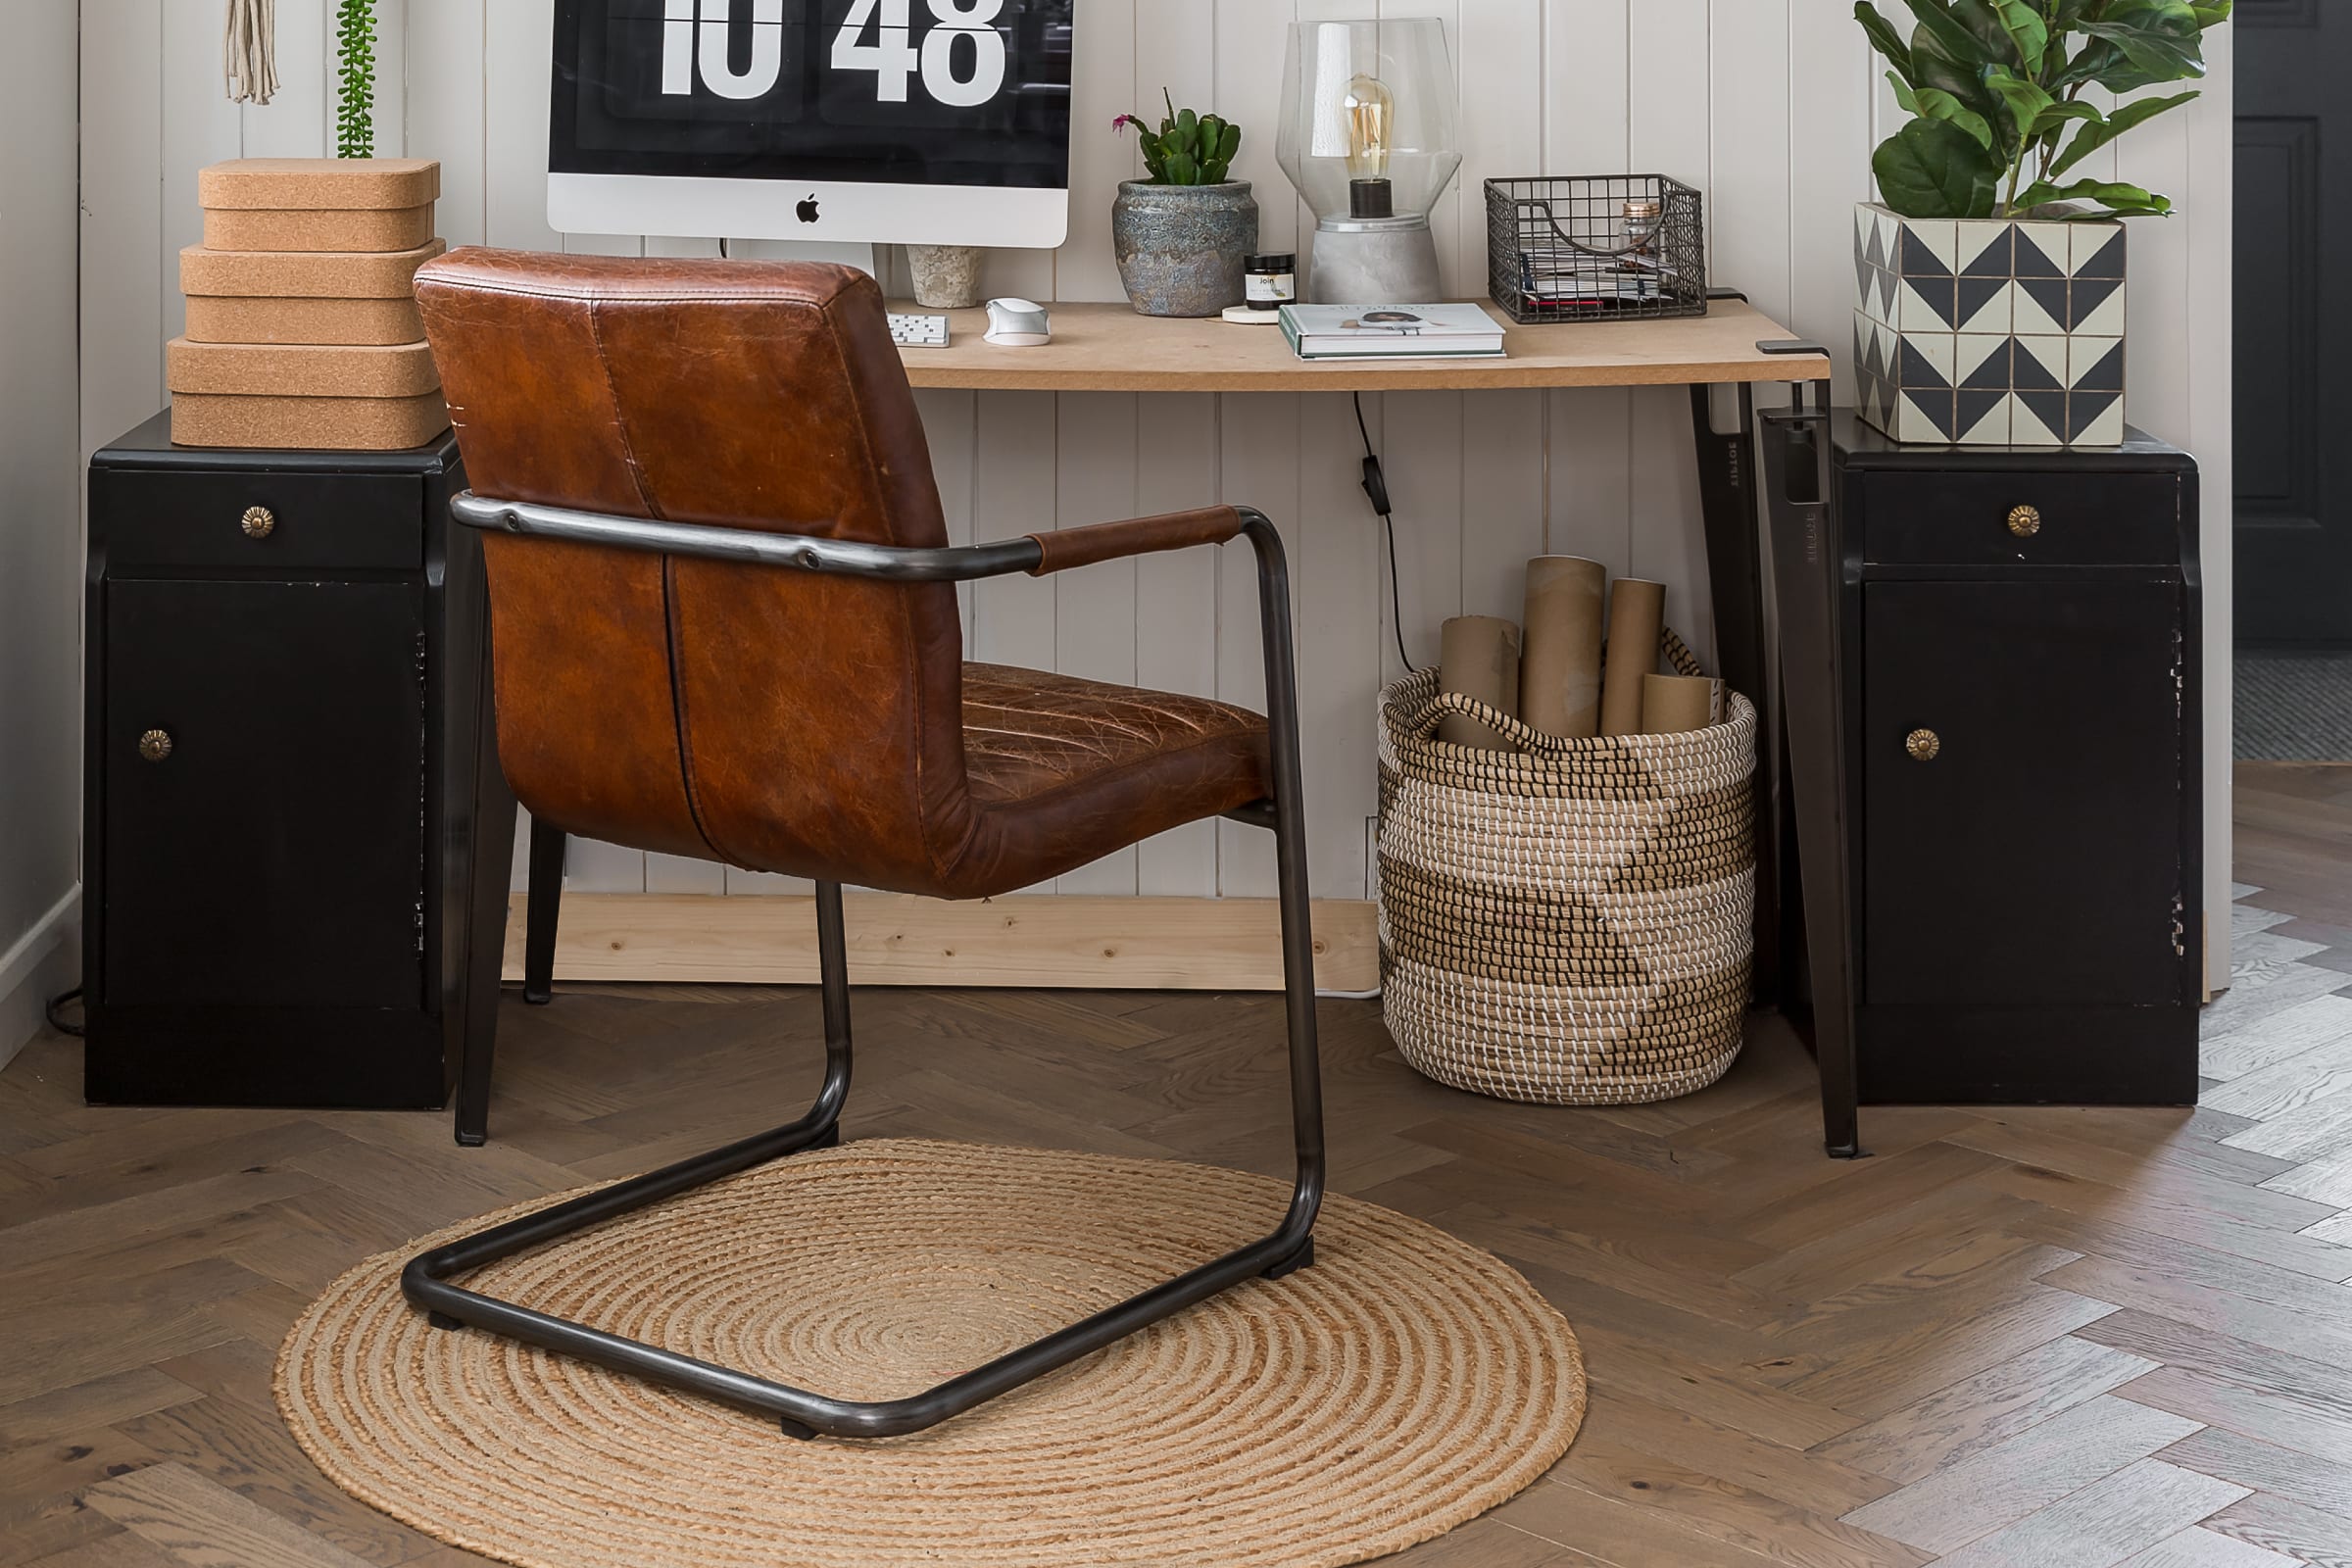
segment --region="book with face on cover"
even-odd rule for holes
[[[1284,305],[1280,312],[1280,325],[1300,359],[1379,357],[1435,358],[1503,357],[1502,324],[1475,303],[1402,305]]]

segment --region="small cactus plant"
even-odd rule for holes
[[[1126,113],[1113,120],[1114,130],[1133,125],[1137,129],[1140,147],[1152,184],[1195,186],[1224,183],[1243,137],[1240,127],[1214,115],[1200,115],[1189,108],[1179,112],[1163,88],[1168,114],[1156,133],[1149,129],[1141,116]]]

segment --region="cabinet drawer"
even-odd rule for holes
[[[405,476],[251,472],[110,472],[94,478],[93,523],[112,572],[154,566],[248,567],[259,570],[418,569],[423,562],[423,486],[419,478]],[[254,507],[268,511],[266,532],[257,521],[258,537],[246,530],[246,514]]]
[[[1875,564],[1979,565],[2023,564],[2170,564],[2180,561],[2181,482],[2170,474],[2085,474],[2026,471],[2006,474],[1924,472],[1860,474],[1860,506],[1854,514],[1865,520],[1864,559]],[[2012,529],[2012,514],[2021,507],[2032,508],[2037,519],[2025,534]]]
[[[2183,589],[2160,582],[1996,581],[1872,583],[1861,590],[1869,662],[1861,724],[1863,814],[1862,979],[1872,1004],[2141,1006],[2180,1002],[2198,939],[2183,929],[2185,810],[2180,695]]]
[[[415,582],[110,581],[104,586],[102,748],[102,1001],[111,1005],[417,1007],[422,992],[424,714],[419,667],[424,589]]]

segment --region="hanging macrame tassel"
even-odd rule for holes
[[[279,86],[274,50],[274,0],[229,0],[224,40],[224,67],[229,100],[236,103],[251,102],[267,106]]]

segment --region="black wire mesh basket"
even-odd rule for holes
[[[1699,191],[1663,174],[1489,179],[1487,183],[1491,299],[1519,322],[1657,318],[1705,315],[1707,291],[1702,202]]]

